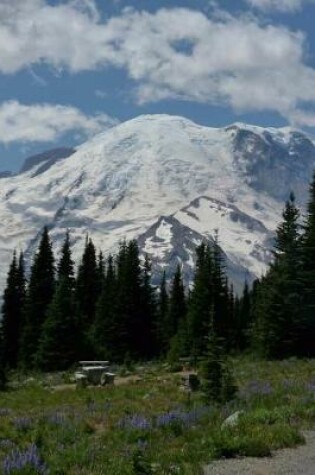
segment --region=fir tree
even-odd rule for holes
[[[232,339],[233,317],[229,312],[229,292],[227,280],[225,272],[224,260],[222,251],[219,245],[218,234],[216,231],[213,249],[213,325],[218,338],[221,340],[221,344],[227,349],[231,350],[232,346]]]
[[[188,308],[188,313],[187,322],[188,328],[187,330],[189,342],[189,353],[195,357],[200,356],[205,353],[206,345],[205,335],[209,333],[210,317],[210,311],[213,306],[214,293],[213,280],[213,263],[211,250],[208,244],[202,243],[196,250],[197,255],[195,277]]]
[[[311,357],[315,357],[315,271],[315,172],[310,186],[306,220],[304,224],[304,232],[302,240],[302,270],[301,274],[303,293],[303,333],[301,336],[301,343],[298,350],[300,354]]]
[[[74,287],[74,264],[71,255],[71,249],[70,236],[68,231],[67,231],[63,245],[61,251],[61,256],[57,268],[57,278],[58,282],[64,277],[68,279],[71,283],[71,286]]]
[[[157,309],[158,313],[157,330],[157,340],[161,355],[165,355],[168,349],[169,345],[169,336],[165,330],[167,325],[167,321],[169,302],[169,298],[166,285],[166,275],[164,270],[162,277],[159,290],[158,299]]]
[[[142,274],[141,297],[141,315],[142,320],[141,324],[142,348],[142,357],[149,358],[157,355],[157,313],[155,292],[151,284],[151,266],[153,265],[146,254],[143,267]]]
[[[2,391],[6,389],[7,379],[7,366],[4,355],[3,335],[2,332],[2,327],[0,324],[0,391]]]
[[[294,195],[291,194],[283,212],[283,221],[277,228],[275,251],[275,260],[266,276],[260,283],[256,299],[255,310],[254,345],[259,348],[266,357],[283,358],[296,354],[302,332],[301,305],[301,280],[300,276],[301,264],[301,256],[299,226],[299,212],[295,205]]]
[[[46,371],[58,370],[62,370],[67,368],[76,361],[80,341],[75,312],[74,297],[74,288],[75,284],[74,275],[74,265],[71,254],[71,249],[69,233],[67,232],[61,251],[61,256],[57,268],[57,286],[52,300],[47,309],[47,313],[45,321],[43,324],[36,357],[36,366]]]
[[[178,330],[183,323],[185,319],[187,310],[186,303],[184,288],[182,279],[182,275],[180,265],[178,265],[172,281],[170,292],[169,302],[169,306],[167,318],[165,326],[166,333],[169,341],[176,335]]]
[[[95,321],[91,331],[91,344],[95,351],[96,357],[107,359],[111,361],[120,361],[123,359],[124,355],[121,350],[121,340],[122,336],[120,319],[117,310],[117,295],[118,291],[117,286],[117,280],[114,265],[113,258],[110,254],[107,261],[107,268],[105,278],[100,297],[97,304]]]
[[[54,259],[51,241],[46,226],[43,231],[38,249],[32,266],[28,289],[27,289],[25,309],[22,329],[20,355],[22,364],[26,367],[34,367],[35,357],[38,347],[38,343],[44,321],[45,321],[47,309],[52,299],[55,290]]]
[[[218,337],[217,337],[214,325],[214,312],[212,309],[210,318],[209,333],[207,340],[206,353],[202,364],[200,373],[203,379],[202,386],[202,390],[204,398],[207,403],[212,402],[216,402],[223,403],[233,399],[236,393],[236,386],[231,372],[228,365],[226,355]]]
[[[250,341],[249,335],[251,324],[251,318],[252,314],[251,309],[251,304],[250,293],[247,281],[245,283],[242,296],[238,304],[238,308],[237,321],[236,325],[237,327],[237,346],[240,351],[244,350],[249,347]]]
[[[81,329],[87,334],[89,332],[94,321],[96,305],[99,295],[99,274],[97,264],[95,247],[91,239],[87,237],[86,240],[81,262],[78,269],[78,273],[76,283],[76,295],[75,299],[78,306],[78,311]]]
[[[65,370],[77,360],[78,352],[78,331],[75,316],[75,309],[73,297],[73,285],[71,280],[62,275],[58,282],[54,297],[47,310],[47,318],[43,324],[36,357],[36,366],[45,371]]]
[[[16,253],[14,252],[12,262],[9,270],[6,287],[4,293],[2,312],[2,342],[3,362],[10,368],[15,368],[18,362],[19,344],[21,328],[22,316],[25,300],[25,284],[23,258],[22,253],[18,262],[16,257]]]

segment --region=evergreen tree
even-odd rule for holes
[[[209,333],[207,340],[206,353],[202,364],[200,373],[203,379],[202,388],[204,398],[207,403],[212,402],[217,402],[222,403],[233,399],[236,393],[236,386],[231,372],[228,365],[226,355],[219,338],[217,337],[214,324],[214,312],[212,309],[210,318]]]
[[[275,256],[274,262],[266,276],[260,283],[255,305],[254,345],[259,348],[266,357],[284,358],[296,354],[302,332],[301,305],[301,280],[300,276],[301,264],[301,257],[299,227],[299,212],[295,205],[294,195],[291,194],[283,212],[283,222],[278,226],[276,235]]]
[[[213,264],[212,253],[209,245],[203,243],[195,249],[197,255],[195,277],[188,308],[187,327],[189,353],[195,357],[203,355],[205,351],[207,343],[205,336],[208,334],[210,322],[210,312],[213,307],[214,299],[213,272]]]
[[[142,345],[141,357],[150,358],[157,355],[158,350],[157,345],[157,304],[154,290],[151,283],[151,266],[153,265],[146,254],[142,272],[141,299],[140,307],[141,313],[141,327]]]
[[[98,293],[99,297],[102,291],[105,281],[105,276],[106,272],[104,258],[102,251],[100,251],[98,255],[97,263],[98,283]]]
[[[222,251],[219,245],[218,234],[216,232],[213,250],[213,307],[213,323],[216,334],[224,348],[230,351],[232,348],[232,339],[233,317],[229,311],[229,292],[227,278],[225,272],[224,260]]]
[[[95,353],[98,358],[107,359],[111,361],[122,361],[124,356],[121,350],[121,340],[122,336],[120,319],[117,310],[118,292],[116,275],[114,265],[113,258],[110,254],[107,261],[107,269],[101,294],[97,304],[95,322],[92,328],[91,335],[91,344],[95,350]]]
[[[7,365],[4,356],[4,349],[3,340],[2,327],[0,323],[0,391],[2,391],[6,389],[7,379]]]
[[[166,275],[164,270],[162,277],[159,290],[158,299],[158,308],[157,337],[158,346],[162,355],[165,355],[168,349],[169,345],[169,336],[165,330],[167,325],[167,321],[169,302],[169,298],[166,285]]]
[[[78,331],[75,316],[75,309],[73,297],[73,288],[71,280],[63,275],[58,282],[55,294],[47,310],[47,317],[43,324],[36,357],[36,366],[45,371],[65,370],[77,360],[78,352]]]
[[[25,301],[25,284],[23,258],[22,253],[18,262],[16,257],[16,253],[14,252],[12,262],[8,273],[7,284],[4,293],[2,311],[2,342],[3,362],[10,368],[16,368],[18,361],[20,335],[23,309]]]
[[[46,371],[58,370],[62,370],[67,368],[76,361],[78,353],[78,346],[80,342],[75,312],[74,297],[74,288],[75,284],[74,275],[74,264],[71,255],[71,249],[69,233],[67,232],[57,269],[57,277],[58,277],[56,290],[52,300],[48,307],[45,321],[43,324],[36,357],[36,366]]]
[[[52,299],[55,290],[54,261],[52,246],[47,227],[45,227],[43,231],[37,252],[34,258],[28,287],[26,295],[26,300],[21,339],[20,355],[22,364],[26,367],[34,367],[35,357],[38,347],[38,343],[48,307]]]
[[[243,290],[243,294],[239,302],[238,307],[237,324],[236,322],[237,328],[237,346],[240,351],[244,350],[249,347],[250,341],[249,335],[251,324],[251,318],[252,314],[251,309],[251,304],[250,293],[247,281],[245,281],[244,289]]]
[[[71,283],[71,286],[74,287],[74,264],[71,255],[71,249],[70,236],[67,230],[63,245],[61,251],[61,256],[57,268],[57,278],[58,282],[64,277],[68,279]]]
[[[307,209],[307,214],[304,226],[304,232],[302,240],[302,270],[301,274],[303,294],[303,332],[298,350],[300,354],[313,357],[315,356],[315,270],[315,171],[314,173],[309,192],[309,199]]]
[[[172,281],[170,292],[169,302],[169,306],[167,318],[165,326],[165,331],[169,341],[176,335],[179,329],[185,320],[187,310],[186,306],[186,302],[181,270],[180,265],[178,265]]]
[[[76,295],[75,299],[78,306],[78,312],[82,331],[87,334],[89,332],[94,321],[96,305],[99,295],[99,273],[97,264],[95,247],[91,239],[87,237],[86,240],[81,262],[78,269],[78,273],[76,283]]]

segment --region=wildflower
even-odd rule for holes
[[[25,451],[18,450],[13,450],[10,454],[5,457],[2,464],[3,474],[6,475],[10,475],[18,472],[25,469],[29,469],[33,471],[32,473],[35,473],[41,475],[46,475],[50,473],[47,467],[40,457],[37,446],[35,444],[31,444]]]
[[[137,414],[136,414],[129,416],[125,417],[118,422],[118,427],[123,428],[127,428],[145,430],[150,429],[152,425],[150,420],[148,420],[145,416]]]

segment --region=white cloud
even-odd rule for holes
[[[10,101],[0,104],[0,142],[7,144],[14,142],[46,142],[53,141],[62,135],[69,132],[79,132],[89,136],[98,132],[117,123],[107,115],[101,114],[90,117],[85,115],[76,108],[67,106],[47,104],[31,105],[23,105],[16,101]]]
[[[210,18],[201,12],[183,8],[161,9],[154,13],[126,9],[118,16],[102,22],[93,0],[76,0],[52,6],[41,0],[2,0],[0,7],[0,72],[12,73],[36,63],[45,63],[60,70],[65,69],[73,73],[85,70],[92,70],[114,66],[125,70],[135,86],[138,102],[156,101],[167,98],[178,98],[215,104],[226,104],[239,111],[262,110],[276,111],[285,117],[293,117],[294,113],[301,111],[300,104],[306,102],[315,108],[315,70],[305,63],[304,54],[305,37],[301,32],[293,32],[282,26],[262,25],[254,17],[241,17],[235,18],[230,15]],[[247,0],[258,4],[260,0]]]
[[[256,8],[266,11],[274,10],[282,12],[293,12],[300,9],[307,3],[314,3],[314,0],[245,0],[248,4]]]

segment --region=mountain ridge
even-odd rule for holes
[[[160,233],[158,224],[161,217],[180,223],[168,228],[176,234],[168,239],[169,247],[166,255],[172,254],[173,258],[183,265],[186,281],[191,278],[194,258],[192,246],[188,241],[179,243],[180,233],[176,228],[191,229],[196,244],[202,239],[212,239],[214,231],[218,228],[221,246],[227,257],[235,285],[240,287],[247,272],[251,280],[265,271],[271,256],[269,252],[274,231],[281,217],[281,211],[292,186],[296,193],[298,203],[304,204],[307,196],[308,184],[315,162],[315,144],[306,134],[287,127],[281,129],[234,124],[221,128],[204,127],[182,117],[163,114],[141,116],[106,130],[78,147],[75,152],[63,159],[57,160],[41,173],[36,173],[36,165],[16,176],[1,179],[0,202],[0,256],[5,267],[9,264],[14,248],[26,250],[29,258],[38,243],[37,235],[44,225],[48,225],[58,250],[68,228],[73,242],[74,259],[78,262],[87,232],[98,247],[105,252],[115,252],[120,239],[138,238],[143,252],[148,252],[158,275],[167,264],[159,256],[162,252],[162,244],[151,249],[150,242],[158,243],[156,232]],[[184,245],[187,245],[186,260],[182,258]],[[5,273],[0,276],[0,287],[4,285]],[[241,270],[237,277],[237,266]]]

